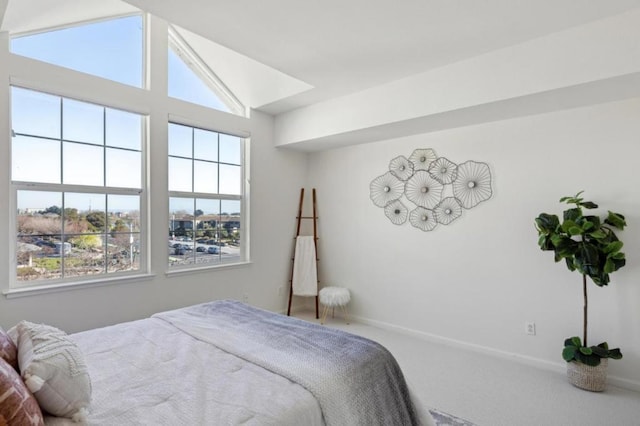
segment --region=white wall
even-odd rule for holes
[[[555,369],[564,368],[560,353],[564,337],[582,334],[582,277],[553,262],[553,253],[540,251],[533,219],[541,212],[561,214],[559,198],[585,189],[585,196],[607,209],[626,214],[628,229],[618,234],[625,243],[627,266],[612,275],[612,283],[604,289],[590,284],[590,344],[606,341],[621,348],[625,358],[609,364],[614,383],[640,389],[640,219],[640,190],[637,173],[640,166],[640,99],[624,101],[413,136],[311,154],[309,184],[319,189],[321,283],[347,286],[352,292],[351,312],[362,319],[411,330],[427,337],[459,342],[464,346],[517,357]],[[429,148],[457,163],[472,159],[489,163],[493,176],[493,198],[468,211],[454,223],[425,233],[407,224],[395,227],[369,199],[369,182],[386,171],[390,160],[399,155],[409,156],[416,148]],[[525,321],[536,321],[537,336],[524,335]]]

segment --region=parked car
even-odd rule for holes
[[[174,254],[177,255],[184,255],[186,254],[186,250],[182,247],[179,247],[174,249]]]
[[[203,246],[197,246],[196,251],[199,252],[205,252],[207,251],[207,247]]]
[[[212,254],[219,254],[220,251],[218,247],[216,246],[211,246],[207,249],[207,253]]]

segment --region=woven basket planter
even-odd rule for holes
[[[604,391],[606,387],[607,370],[608,362],[608,358],[603,358],[598,366],[590,366],[579,362],[573,361],[567,363],[567,376],[570,383],[579,388],[591,391],[598,392]]]

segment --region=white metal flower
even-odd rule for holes
[[[435,216],[433,211],[422,207],[418,207],[410,212],[409,222],[410,220],[411,225],[423,231],[431,231],[436,227],[438,223]]]
[[[409,161],[405,156],[399,156],[391,160],[389,167],[390,172],[400,180],[405,181],[413,175],[414,169],[413,163]]]
[[[431,163],[428,169],[429,174],[435,179],[444,184],[449,184],[453,182],[456,178],[457,174],[457,165],[444,157],[439,157]]]
[[[472,161],[471,160],[458,165],[457,179],[453,183],[453,189],[454,195],[459,201],[464,208],[469,209],[490,198],[492,194],[491,181],[491,176],[488,164]]]
[[[447,225],[454,221],[456,219],[461,216],[462,212],[462,207],[456,198],[452,197],[447,197],[435,206],[434,211],[437,221],[442,224]]]
[[[430,148],[425,149],[418,149],[414,150],[409,159],[414,165],[414,170],[427,170],[432,161],[434,161],[437,157],[437,156],[434,150]]]
[[[408,214],[408,209],[401,201],[397,200],[391,202],[385,206],[384,210],[386,215],[394,225],[400,225],[406,222]]]
[[[388,172],[376,178],[370,183],[370,197],[374,204],[379,207],[383,207],[392,201],[399,199],[402,196],[405,184],[390,172]]]
[[[418,206],[431,209],[441,200],[441,196],[443,189],[443,185],[439,182],[431,177],[426,170],[417,170],[414,174],[407,182],[405,186],[405,194],[407,198]]]

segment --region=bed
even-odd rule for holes
[[[148,318],[69,335],[69,339],[76,344],[84,358],[91,383],[91,404],[83,423],[102,425],[310,425],[433,425],[431,417],[413,398],[396,360],[384,347],[368,339],[308,322],[259,309],[236,301],[222,300],[156,314]],[[45,423],[50,425],[73,424],[68,418],[45,416]]]

